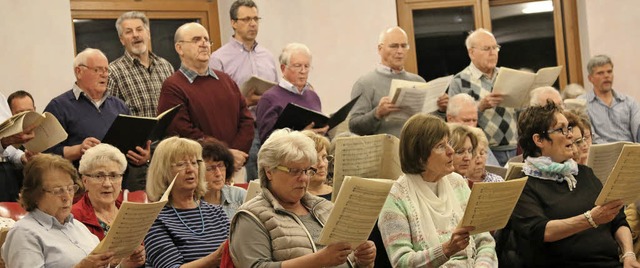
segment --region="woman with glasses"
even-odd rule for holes
[[[592,135],[591,131],[592,127],[588,117],[586,114],[579,114],[579,117],[584,130],[583,135],[583,140],[584,142],[581,148],[581,153],[582,153],[579,161],[578,162],[579,164],[586,165],[588,160],[589,152],[590,148],[592,144]]]
[[[471,188],[474,182],[501,182],[505,180],[502,177],[496,174],[486,171],[486,165],[489,149],[488,144],[488,140],[483,130],[473,127],[475,128],[469,128],[470,132],[476,137],[477,141],[476,154],[472,159],[469,167],[465,177],[467,180]]]
[[[177,267],[183,265],[191,267],[217,267],[220,263],[222,244],[229,234],[229,220],[223,209],[219,206],[213,205],[202,199],[205,194],[207,187],[205,176],[205,165],[202,160],[202,146],[195,141],[183,138],[172,137],[159,142],[149,167],[146,189],[150,201],[158,201],[175,178],[174,184],[170,192],[169,202],[164,207],[151,227],[144,240],[147,253],[146,267]]]
[[[622,210],[624,203],[620,200],[612,201],[601,206],[594,206],[595,201],[602,188],[601,183],[590,168],[576,163],[572,158],[574,143],[573,128],[559,107],[549,101],[546,106],[530,107],[521,113],[519,123],[519,144],[523,150],[524,162],[523,173],[528,176],[528,180],[511,217],[510,225],[515,233],[518,256],[524,267],[623,267],[640,267],[634,254],[631,233]]]
[[[476,136],[473,134],[468,126],[455,123],[448,124],[450,130],[449,141],[449,145],[454,149],[453,162],[454,171],[462,176],[466,176],[470,166],[471,162],[475,155],[475,150],[478,144]]]
[[[462,218],[470,192],[466,182],[462,176],[454,172],[454,150],[449,143],[450,131],[446,124],[440,119],[430,115],[418,114],[411,117],[404,125],[400,135],[400,156],[401,168],[404,173],[394,184],[379,216],[378,224],[391,264],[396,267],[497,267],[494,239],[488,232],[470,235],[474,227],[468,226],[459,227],[458,223]]]
[[[327,153],[330,146],[330,142],[327,138],[312,131],[305,131],[301,132],[314,141],[314,142],[317,153],[317,163],[312,166],[317,172],[310,178],[307,190],[311,194],[330,200],[332,195],[333,187],[327,184],[327,180],[329,163],[333,160],[333,156]]]
[[[203,150],[203,157],[205,168],[205,177],[207,184],[207,191],[203,198],[208,203],[221,206],[230,220],[235,214],[237,209],[243,202],[246,195],[246,190],[242,188],[230,185],[234,172],[234,159],[232,154],[224,144],[214,140],[206,140],[201,143]]]
[[[572,158],[576,163],[583,164],[579,162],[583,153],[583,149],[586,145],[583,135],[584,133],[584,128],[579,117],[575,114],[571,112],[564,110],[563,114],[568,121],[568,125],[572,127],[573,153]]]
[[[241,206],[233,220],[230,238],[230,250],[235,267],[325,267],[329,266],[346,267],[372,267],[375,256],[375,247],[372,241],[365,242],[353,249],[348,242],[339,242],[324,246],[317,244],[317,239],[333,207],[331,202],[307,192],[310,178],[317,172],[312,166],[316,164],[318,155],[313,141],[300,132],[282,129],[274,131],[262,146],[258,154],[258,173],[263,192]]]
[[[9,232],[2,248],[2,258],[5,262],[7,267],[27,268],[36,267],[106,267],[113,262],[113,252],[97,254],[91,253],[100,240],[88,230],[86,226],[71,216],[72,199],[79,187],[75,183],[78,178],[77,172],[70,162],[57,155],[39,154],[30,160],[24,169],[24,179],[19,202],[28,213],[23,219],[19,220]],[[137,263],[130,260],[137,260],[141,257],[141,251],[120,262],[120,267],[138,267]]]

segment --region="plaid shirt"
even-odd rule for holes
[[[157,114],[157,106],[161,87],[164,80],[174,72],[173,66],[168,61],[149,52],[149,68],[147,68],[137,59],[132,57],[126,50],[123,56],[113,61],[109,65],[109,70],[108,93],[123,100],[130,109],[131,115],[149,117],[155,117]]]

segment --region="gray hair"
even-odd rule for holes
[[[118,32],[118,36],[122,36],[123,31],[122,27],[122,23],[126,20],[133,19],[138,19],[142,21],[145,29],[150,32],[150,26],[149,20],[144,13],[137,11],[130,11],[125,13],[124,13],[117,19],[115,24],[117,32]]]
[[[592,75],[595,68],[599,67],[610,63],[613,68],[613,64],[610,58],[606,55],[601,54],[603,55],[597,55],[593,57],[588,61],[587,68],[589,75]]]
[[[101,51],[99,49],[91,48],[87,48],[82,51],[76,55],[73,62],[73,66],[74,68],[78,67],[82,65],[86,65],[87,63],[88,58],[93,55],[96,54],[102,55],[103,57],[107,58],[105,54]]]
[[[476,37],[480,34],[486,34],[491,36],[495,38],[493,34],[487,30],[483,28],[480,28],[473,31],[471,31],[465,40],[465,45],[467,49],[471,49],[475,43],[475,41]]]
[[[585,94],[585,89],[580,85],[575,83],[571,83],[565,87],[561,94],[563,100],[568,99],[574,99],[581,95]]]
[[[280,129],[273,132],[261,147],[258,153],[258,177],[263,188],[268,188],[269,181],[266,175],[267,170],[273,169],[279,165],[292,162],[309,161],[311,165],[315,165],[317,161],[317,153],[314,141],[301,132],[288,129]]]
[[[288,43],[284,48],[281,53],[279,57],[279,60],[280,64],[284,65],[288,65],[290,61],[291,56],[295,53],[302,53],[308,56],[311,63],[312,56],[311,53],[309,49],[306,45],[299,43]]]
[[[111,161],[116,163],[119,167],[120,172],[123,173],[125,172],[127,165],[127,161],[125,156],[120,150],[113,146],[105,143],[101,143],[85,151],[81,158],[79,162],[79,169],[80,174],[86,174],[107,161]]]
[[[251,8],[255,7],[257,10],[257,6],[254,1],[250,0],[235,0],[231,6],[229,11],[230,19],[235,20],[237,20],[237,14],[239,7],[243,6]]]
[[[457,116],[462,108],[466,105],[476,105],[474,98],[469,95],[470,94],[463,93],[459,93],[450,98],[449,103],[447,107],[446,114],[449,115],[453,116]]]
[[[547,99],[541,100],[540,98],[541,96],[546,94],[547,93],[555,94],[561,99],[559,92],[554,87],[548,86],[543,86],[545,87],[540,87],[533,89],[530,93],[530,101],[529,105],[532,106],[542,106],[546,105],[547,101]]]

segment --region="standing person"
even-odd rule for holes
[[[377,46],[380,59],[380,64],[372,71],[359,78],[353,86],[351,94],[352,99],[358,96],[361,96],[352,109],[349,124],[350,131],[359,135],[370,135],[384,133],[390,134],[399,137],[402,126],[406,122],[399,120],[388,121],[384,119],[392,112],[401,110],[392,103],[388,96],[392,79],[397,79],[421,82],[426,82],[423,78],[416,74],[410,73],[404,70],[404,65],[407,51],[409,50],[408,38],[406,32],[399,27],[392,27],[382,32],[379,37],[379,41]]]
[[[607,55],[597,55],[590,59],[587,65],[588,75],[589,80],[593,86],[593,90],[588,92],[580,97],[587,100],[587,112],[593,127],[593,143],[607,143],[619,141],[640,142],[640,108],[637,101],[613,89],[613,83],[614,77],[612,60]]]
[[[260,20],[258,6],[251,0],[236,0],[231,6],[229,12],[234,33],[230,41],[214,52],[212,53],[209,64],[210,68],[220,70],[230,75],[239,87],[252,76],[254,75],[270,81],[278,82],[278,74],[276,68],[276,64],[273,55],[265,48],[259,45],[256,39],[259,30]],[[260,145],[259,133],[256,127],[254,138],[246,165],[247,179],[252,180],[257,178],[257,155]],[[261,95],[256,94],[255,90],[250,90],[248,96],[245,96],[245,100],[255,119],[255,107],[260,99]]]
[[[465,93],[470,95],[476,100],[479,113],[478,125],[487,135],[489,142],[489,146],[501,166],[505,165],[508,160],[516,155],[517,140],[516,115],[515,109],[497,106],[503,101],[503,94],[493,93],[493,86],[499,70],[497,64],[500,47],[492,33],[484,29],[478,29],[470,34],[465,41],[468,54],[471,61],[470,65],[454,76],[448,90],[449,96],[453,96],[460,93]]]
[[[36,109],[34,100],[32,96],[29,92],[22,90],[18,90],[9,95],[7,102],[11,111],[11,114],[14,115],[26,111],[30,111],[35,112]]]
[[[22,183],[21,171],[24,164],[26,164],[29,158],[25,152],[12,146],[12,144],[22,144],[29,141],[35,137],[34,131],[26,131],[10,136],[1,138],[0,141],[0,169],[0,190],[0,202],[16,202]],[[0,92],[0,122],[12,117],[12,113],[4,95]]]
[[[158,107],[159,114],[179,104],[183,104],[167,131],[169,135],[177,135],[196,140],[202,140],[208,136],[223,142],[229,147],[234,157],[234,166],[237,170],[244,166],[254,135],[254,121],[238,88],[234,81],[225,73],[212,69],[208,67],[211,45],[208,32],[203,26],[197,23],[186,23],[178,28],[175,34],[175,48],[181,60],[181,66],[179,70],[165,80],[162,87]]]

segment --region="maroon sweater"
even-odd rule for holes
[[[236,84],[226,73],[214,71],[219,78],[219,81],[210,76],[197,76],[192,85],[181,71],[177,71],[165,80],[162,86],[158,106],[158,114],[163,112],[179,104],[184,104],[167,130],[167,136],[176,135],[196,140],[206,137],[212,137],[224,142],[231,148],[240,150],[248,153],[254,136],[254,121]]]

